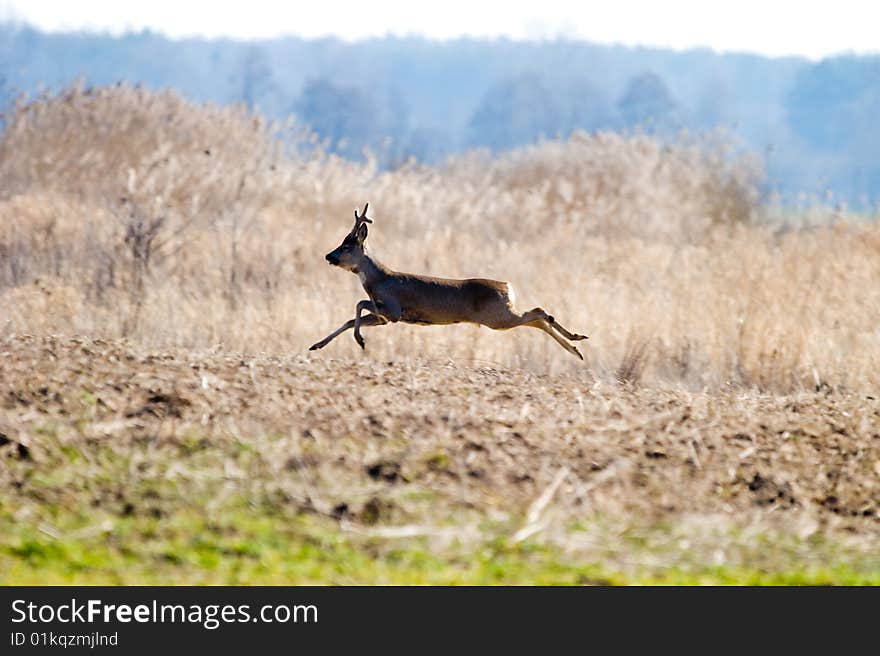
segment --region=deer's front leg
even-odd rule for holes
[[[379,304],[376,300],[373,294],[368,291],[369,300],[371,301],[372,305],[369,309],[378,317],[381,325],[387,324],[387,319],[379,313]]]
[[[372,310],[381,322],[383,320],[379,314],[378,307],[372,300],[363,300],[358,303],[356,307],[356,312],[354,322],[354,336],[355,340],[362,349],[365,350],[365,343],[363,338],[360,333],[361,317],[362,310]]]
[[[360,333],[361,317],[362,310],[368,310],[373,312],[373,316],[377,317],[377,321],[383,324],[389,321],[396,322],[400,320],[401,312],[396,302],[376,302],[372,299],[362,301],[357,304],[354,322],[354,337],[357,343],[365,350],[365,343]]]
[[[309,350],[315,350],[323,348],[325,346],[339,335],[349,329],[353,328],[355,321],[356,320],[352,319],[344,323],[342,326],[320,341],[311,346]],[[362,318],[361,325],[367,327],[381,325],[385,322],[377,316],[373,314],[368,314]]]

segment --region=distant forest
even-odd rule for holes
[[[766,177],[766,196],[792,206],[816,202],[845,203],[853,209],[876,209],[880,198],[880,57],[841,56],[814,62],[800,58],[771,58],[742,54],[719,54],[703,49],[683,51],[598,45],[579,41],[524,42],[464,39],[448,41],[390,37],[350,43],[331,38],[312,40],[290,37],[253,42],[218,39],[171,40],[149,30],[117,37],[90,33],[50,34],[17,24],[0,23],[0,99],[5,107],[17,96],[55,90],[80,77],[88,85],[107,85],[123,80],[153,88],[173,87],[190,99],[224,104],[242,103],[278,120],[294,115],[339,155],[359,159],[368,148],[383,167],[394,167],[412,158],[431,164],[470,148],[484,147],[497,151],[580,130],[644,131],[667,140],[721,128],[762,159]]]

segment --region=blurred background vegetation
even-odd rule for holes
[[[683,130],[691,133],[722,128],[761,158],[766,175],[761,191],[765,199],[800,209],[820,202],[845,205],[852,210],[872,210],[880,199],[880,128],[875,118],[880,112],[880,56],[839,56],[815,62],[799,57],[772,58],[747,54],[717,54],[707,49],[680,51],[599,45],[581,41],[437,40],[391,37],[351,42],[328,38],[310,40],[293,37],[259,41],[196,38],[173,40],[151,31],[114,36],[90,33],[47,33],[8,21],[0,24],[0,97],[7,108],[21,93],[60,89],[80,77],[86,85],[109,85],[123,80],[153,89],[173,87],[191,101],[246,105],[272,120],[294,116],[321,140],[323,149],[358,161],[368,148],[382,169],[397,168],[412,158],[428,165],[477,146],[499,151],[545,139],[566,138],[573,130],[644,132],[663,139],[678,138]]]

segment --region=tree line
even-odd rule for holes
[[[801,58],[769,58],[744,54],[720,54],[703,49],[680,52],[560,40],[539,42],[462,39],[442,42],[392,37],[349,43],[330,38],[311,40],[289,37],[256,42],[210,39],[171,40],[149,31],[118,36],[87,33],[51,34],[8,22],[0,25],[0,100],[7,103],[18,94],[58,88],[82,77],[88,84],[108,84],[124,80],[156,88],[174,87],[191,99],[221,103],[244,103],[275,119],[294,115],[314,132],[329,151],[359,159],[369,149],[382,166],[396,166],[411,159],[431,163],[475,146],[500,151],[542,139],[568,136],[574,130],[644,131],[665,139],[722,128],[764,159],[768,191],[793,204],[815,196],[869,209],[880,202],[880,126],[880,57],[841,56],[814,62]]]

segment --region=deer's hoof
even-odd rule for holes
[[[361,336],[356,334],[355,339],[358,344],[362,349],[363,350],[365,350],[365,342]]]
[[[308,350],[311,351],[317,350],[323,347],[323,346],[324,345],[319,342],[311,346]]]

